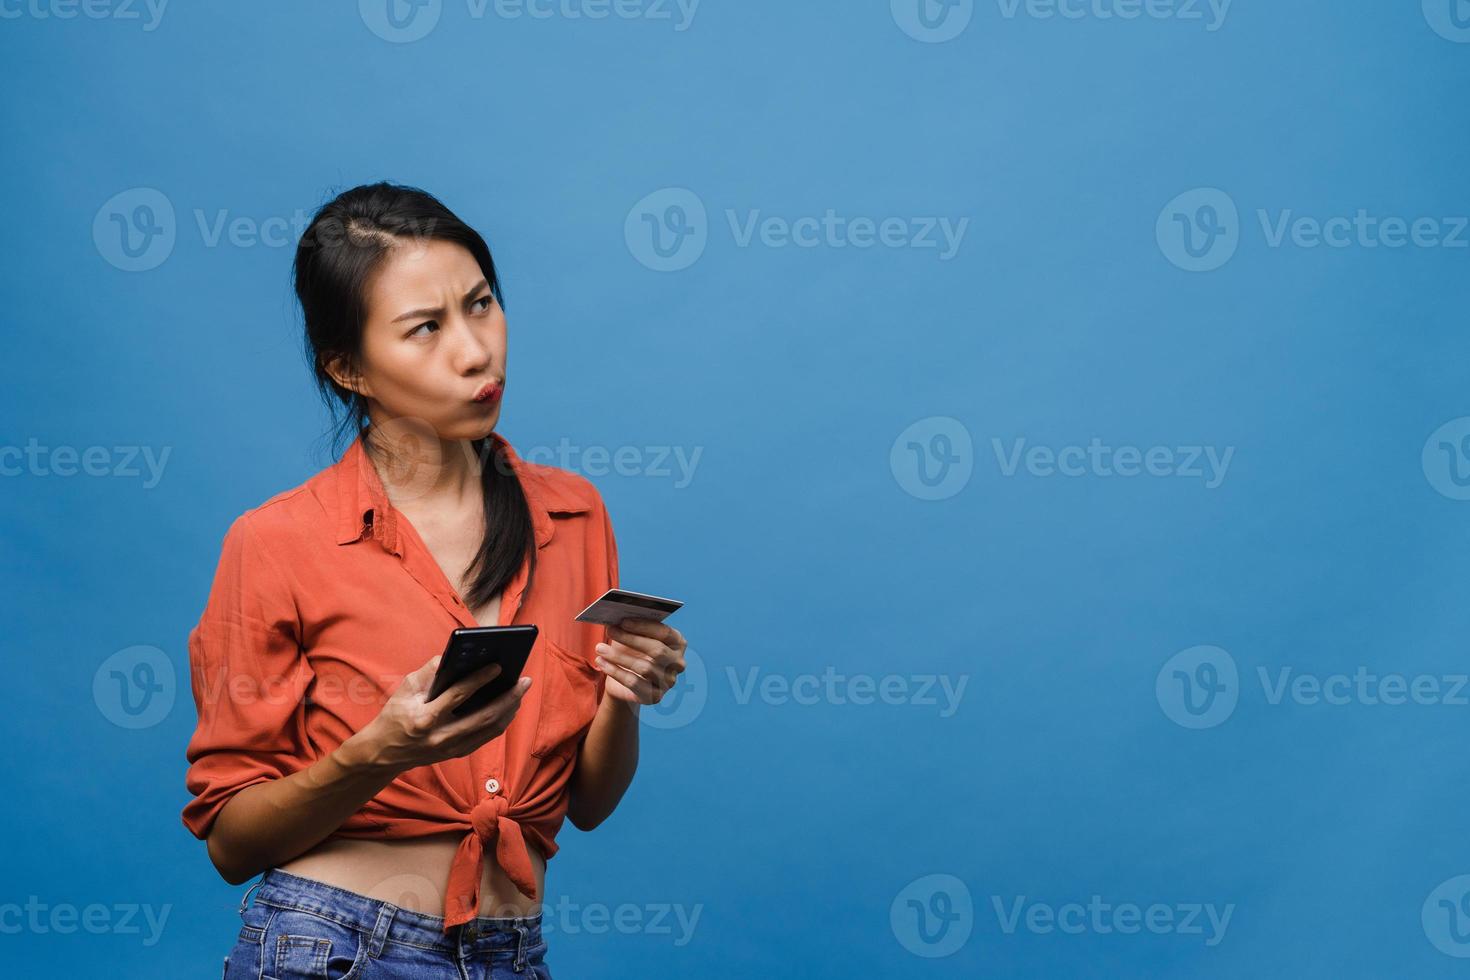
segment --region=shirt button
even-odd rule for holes
[[[491,794],[498,792],[500,785],[499,781],[493,777],[486,780],[484,785],[487,792]]]

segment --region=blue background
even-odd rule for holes
[[[214,977],[235,938],[239,898],[182,825],[184,746],[194,726],[185,638],[201,611],[223,533],[235,515],[327,466],[326,417],[306,374],[289,274],[292,246],[207,241],[198,220],[291,218],[353,184],[387,178],[428,188],[486,236],[504,276],[513,378],[499,429],[517,446],[677,447],[702,453],[693,476],[592,474],[614,517],[625,585],[687,600],[676,621],[703,667],[682,681],[696,716],[644,727],[639,775],[617,813],[591,835],[566,827],[547,879],[551,896],[585,906],[699,909],[690,941],[646,929],[595,935],[553,924],[548,962],[556,976],[1450,976],[1465,972],[1467,916],[1439,905],[1435,889],[1470,870],[1465,705],[1272,702],[1257,673],[1454,675],[1466,672],[1465,503],[1421,452],[1440,425],[1470,415],[1467,248],[1272,245],[1257,216],[1451,218],[1468,214],[1470,46],[1437,33],[1419,2],[1236,1],[1217,31],[1201,20],[1040,17],[981,1],[962,33],[940,44],[915,39],[886,2],[703,2],[684,31],[672,20],[502,17],[449,0],[421,40],[388,41],[353,4],[168,5],[160,20],[53,16],[36,0],[0,24],[8,178],[0,192],[7,382],[0,394],[4,446],[170,447],[163,479],[6,471],[3,514],[6,659],[19,682],[0,723],[10,746],[0,918],[0,972]],[[739,245],[727,218],[823,216],[970,220],[953,259],[929,248]],[[1234,448],[1225,479],[1004,471],[993,445],[1085,446],[1095,437],[1108,446]],[[1234,906],[1226,934],[1006,931],[994,905],[1088,903]],[[959,706],[740,698],[749,671],[791,680],[831,668],[845,675],[966,678]],[[667,187],[691,190],[706,209],[703,253],[677,272],[650,269],[624,235],[634,205]],[[1177,725],[1155,683],[1171,656],[1204,643],[1220,647],[1238,669],[1233,713],[1209,728]],[[1172,198],[1216,187],[1240,209],[1230,259],[1211,272],[1184,271],[1155,225]],[[155,724],[128,730],[92,685],[109,656],[140,644],[160,650],[178,698]],[[154,268],[128,272],[95,224],[138,187],[158,190],[173,208],[175,244]],[[899,434],[954,418],[973,447],[949,445],[972,476],[944,499],[923,499]],[[43,904],[168,907],[162,935],[17,926],[29,897]],[[971,916],[921,922],[904,896],[932,875],[952,876],[924,913],[970,903]]]

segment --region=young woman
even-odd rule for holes
[[[507,380],[507,328],[494,264],[482,237],[423,190],[382,183],[348,190],[320,209],[304,232],[295,259],[295,288],[304,312],[307,350],[322,394],[355,435],[339,461],[236,518],[227,532],[205,612],[189,636],[191,679],[199,720],[187,749],[189,802],[181,816],[227,882],[238,884],[265,872],[242,900],[239,939],[225,962],[225,977],[548,977],[539,903],[562,819],[589,831],[613,812],[637,768],[639,705],[657,703],[684,669],[685,639],[676,629],[644,618],[605,628],[573,621],[578,611],[617,582],[617,549],[607,510],[593,485],[580,475],[523,460],[495,429]],[[538,624],[538,637],[517,687],[479,711],[457,718],[452,709],[499,672],[493,665],[426,700],[447,636],[454,627]]]

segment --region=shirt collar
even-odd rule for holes
[[[364,444],[364,434],[360,432],[338,462],[332,468],[338,508],[336,541],[340,545],[356,542],[369,536],[379,541],[385,549],[400,555],[398,524],[401,516],[392,505]],[[581,513],[590,509],[590,501],[566,482],[549,479],[544,467],[524,461],[500,433],[491,431],[490,437],[509,462],[520,483],[528,505],[537,547],[543,548],[555,535],[551,513]]]

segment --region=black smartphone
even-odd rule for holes
[[[491,663],[500,663],[502,671],[450,712],[457,716],[473,713],[510,690],[519,678],[538,634],[538,627],[534,625],[455,628],[450,635],[429,692],[428,700],[432,701],[459,680]]]

